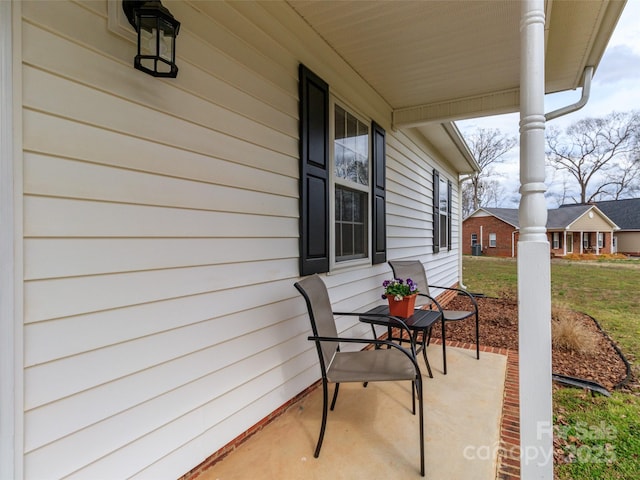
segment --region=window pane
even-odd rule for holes
[[[446,215],[448,210],[448,184],[446,180],[441,179],[440,182],[439,193],[439,197],[440,213]]]
[[[336,104],[335,111],[335,138],[336,142],[344,143],[344,139],[346,136],[346,112],[340,107]]]
[[[448,216],[440,214],[440,247],[446,247],[448,246],[447,239],[447,231],[448,233],[447,224],[447,217]]]
[[[353,221],[354,205],[354,192],[345,190],[344,189],[342,194],[343,200],[343,208],[341,214],[341,219],[346,222],[350,222]]]
[[[367,208],[367,200],[368,196],[366,193],[352,190],[340,186],[336,186],[335,191],[336,204],[335,225],[335,239],[336,261],[341,261],[359,258],[363,258],[368,255],[367,246],[367,234],[368,230],[367,221],[368,217]]]
[[[348,164],[344,147],[336,141],[335,150],[335,167],[334,171],[338,177],[345,178]]]
[[[361,224],[354,224],[353,233],[353,244],[354,252],[365,252],[365,244],[364,246],[365,237],[364,224],[360,223]]]
[[[369,130],[368,126],[361,122],[355,117],[337,105],[335,107],[335,135],[334,146],[335,164],[334,171],[337,177],[343,179],[348,180],[361,185],[368,185],[369,165]]]
[[[355,153],[356,151],[357,126],[358,123],[356,118],[349,114],[347,114],[346,121],[346,140],[345,144],[348,149]]]

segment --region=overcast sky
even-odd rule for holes
[[[614,111],[640,110],[640,0],[628,0],[627,3],[592,81],[590,98],[585,107],[575,112],[548,122],[547,126],[553,125],[561,128],[587,117],[602,117]],[[472,133],[476,128],[499,129],[509,135],[519,138],[518,127],[519,113],[455,122],[463,135]],[[519,199],[517,192],[519,185],[519,151],[517,147],[508,155],[504,164],[499,167],[506,177],[500,180],[504,189],[503,203],[496,206],[517,208]],[[549,112],[576,102],[580,99],[581,89],[573,91],[545,96],[545,112]],[[549,187],[552,180],[553,170],[548,169],[546,182]],[[550,209],[558,206],[555,200],[548,198],[547,203]]]

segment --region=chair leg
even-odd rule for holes
[[[412,383],[412,414],[415,415],[416,413],[415,403],[415,399],[417,394],[417,388],[414,380]]]
[[[328,387],[326,379],[323,378],[323,410],[321,427],[318,440],[314,454],[314,458],[318,458],[323,441],[325,430],[327,418],[328,391]]]
[[[443,318],[441,322],[442,324],[442,336],[441,334],[442,339],[443,359],[443,371],[445,375],[447,374],[446,353],[446,338],[445,325],[445,321]]]
[[[337,398],[339,390],[339,383],[336,383],[335,386],[334,393],[331,404],[330,409],[332,412],[334,409]],[[366,388],[366,384],[365,382],[365,386]]]
[[[423,394],[422,379],[418,377],[415,382],[418,395],[419,409],[419,430],[420,452],[420,468],[421,476],[425,477],[425,457],[424,434],[424,421],[423,398]]]
[[[480,357],[479,337],[479,317],[476,311],[476,354],[478,361]]]
[[[429,342],[425,340],[425,333],[423,330],[422,335],[422,350],[423,356],[428,372],[430,378],[433,378],[433,376],[431,368],[428,360],[427,353],[427,347]],[[417,330],[414,334],[414,343],[417,343],[417,337],[418,333]],[[429,327],[429,332],[428,337],[430,340],[431,334],[431,327]]]

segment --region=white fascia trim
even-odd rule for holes
[[[436,122],[441,123],[483,116],[517,112],[520,104],[520,89],[516,88],[483,95],[474,96],[397,109],[392,112],[392,123],[394,129],[414,127],[427,123]]]

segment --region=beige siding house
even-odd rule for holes
[[[319,379],[319,371],[303,300],[292,286],[300,277],[301,255],[299,69],[302,63],[327,83],[329,95],[331,166],[335,166],[339,108],[348,121],[369,129],[343,135],[368,153],[373,122],[385,133],[384,257],[421,259],[437,285],[455,285],[459,281],[460,229],[458,177],[478,168],[451,120],[518,109],[520,6],[513,2],[443,4],[426,2],[398,4],[395,21],[371,11],[377,4],[301,4],[293,2],[164,1],[182,25],[177,40],[178,78],[154,78],[133,68],[135,34],[123,18],[121,0],[0,1],[1,177],[0,374],[1,478],[177,479]],[[340,255],[336,249],[334,191],[354,192],[369,205],[372,181],[357,184],[330,171],[330,272],[322,274],[337,310],[367,309],[380,302],[381,282],[391,274],[387,263],[372,261],[372,209],[364,208],[364,236],[356,240],[362,249],[351,255],[343,232]],[[550,52],[577,44],[576,64],[568,66],[550,54],[548,92],[580,87],[584,65],[596,65],[624,4],[602,0],[583,10],[572,43],[552,29]],[[351,29],[335,40],[319,32],[320,20],[310,20],[305,8],[325,8],[330,21],[342,20],[351,9],[372,19],[358,28],[378,25],[400,44],[381,36],[382,45],[403,45],[404,56],[389,52],[406,69],[368,68],[347,58],[368,59],[375,50],[343,47],[346,40],[359,37]],[[438,39],[430,39],[416,79],[410,76],[419,45],[403,35],[409,25],[426,36],[425,19],[471,32],[468,23],[486,12],[487,20],[509,18],[502,27],[490,26],[483,32],[509,51],[495,52],[474,36],[467,41],[482,48],[467,58],[495,55],[504,65],[488,75],[487,68],[454,54],[467,50],[446,27]],[[340,333],[357,336],[371,333],[354,319],[339,318]],[[434,206],[449,227],[434,227]],[[556,18],[570,17],[571,9],[553,8]],[[402,108],[431,104],[422,114]],[[434,178],[442,195],[434,201]],[[488,4],[506,14],[487,11]]]

